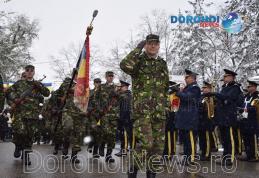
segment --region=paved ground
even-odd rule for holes
[[[117,178],[122,177],[126,178],[127,174],[122,171],[126,172],[126,165],[123,169],[121,164],[126,162],[120,158],[116,158],[116,164],[106,164],[103,158],[99,160],[93,160],[90,154],[86,151],[86,147],[83,147],[83,150],[80,155],[82,160],[81,164],[75,167],[76,166],[71,165],[70,161],[68,160],[63,161],[60,157],[55,157],[51,156],[52,151],[52,147],[49,145],[34,145],[33,149],[34,151],[33,155],[31,155],[33,165],[26,169],[22,164],[21,159],[14,159],[13,157],[14,145],[11,143],[4,142],[6,143],[0,143],[0,177],[11,178],[71,178],[75,178],[88,177],[86,178],[99,177],[101,178],[106,177],[115,177]],[[232,172],[234,173],[225,173],[219,165],[213,164],[212,168],[210,162],[202,162],[200,171],[197,173],[188,173],[188,171],[187,168],[183,169],[182,173],[175,169],[170,173],[162,173],[157,176],[159,178],[175,177],[178,178],[211,178],[209,177],[221,178],[225,177],[230,178],[254,178],[259,177],[259,163],[249,163],[237,161],[237,169]],[[144,173],[140,173],[137,177],[146,177]],[[211,173],[211,172],[212,169],[215,173]],[[117,150],[113,151],[117,153]],[[99,172],[97,171],[99,166]],[[209,171],[210,173],[204,173]]]

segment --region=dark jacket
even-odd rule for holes
[[[215,117],[218,126],[230,126],[234,127],[237,126],[237,115],[238,107],[240,107],[242,105],[243,101],[243,95],[239,84],[235,82],[231,82],[227,84],[222,85],[222,91],[221,89],[220,93],[216,93],[217,103]]]
[[[201,91],[199,87],[195,81],[194,83],[187,85],[182,92],[177,92],[176,95],[177,96],[180,98],[180,105],[179,109],[176,114],[176,128],[186,130],[196,130],[198,129],[199,117],[199,104],[201,93]]]
[[[251,133],[255,134],[258,127],[257,118],[257,116],[256,107],[251,105],[252,103],[255,99],[259,99],[258,92],[256,92],[252,94],[247,94],[245,97],[245,101],[243,107],[244,109],[246,104],[245,102],[248,102],[246,108],[247,108],[248,116],[247,118],[243,118],[241,121],[241,129],[242,131],[247,133]]]

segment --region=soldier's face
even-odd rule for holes
[[[146,53],[149,55],[153,56],[158,54],[160,47],[160,43],[155,41],[149,41],[151,42],[147,42],[144,48],[145,48]]]
[[[30,69],[26,69],[25,73],[26,75],[27,80],[28,79],[32,79],[34,77],[35,71],[34,69],[28,68]]]
[[[187,85],[193,83],[195,80],[196,79],[192,76],[185,76],[185,81]]]
[[[107,77],[106,75],[106,80],[108,83],[112,83],[114,79],[114,75],[108,75]]]
[[[203,87],[202,90],[203,93],[207,93],[211,92],[211,89],[207,87]]]
[[[94,82],[94,85],[96,88],[100,86],[101,82]]]
[[[234,81],[234,77],[231,75],[228,74],[224,75],[224,83],[230,83],[228,82]]]
[[[122,86],[121,89],[121,91],[127,91],[128,90],[128,86]]]
[[[256,91],[257,89],[257,87],[252,85],[248,85],[250,86],[247,86],[247,89],[249,93],[252,93]]]

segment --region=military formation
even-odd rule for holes
[[[257,90],[258,82],[247,80],[246,91],[242,90],[241,86],[236,80],[237,73],[224,68],[224,75],[222,79],[222,87],[216,88],[215,82],[203,81],[201,88],[198,83],[199,74],[189,69],[185,69],[184,84],[169,80],[169,74],[166,62],[158,54],[160,46],[159,36],[150,33],[143,42],[142,40],[120,63],[120,69],[131,77],[132,85],[126,80],[120,80],[119,84],[114,83],[115,74],[112,70],[105,73],[105,83],[99,78],[93,79],[94,87],[90,92],[88,107],[85,111],[80,110],[74,101],[74,93],[76,82],[70,78],[66,78],[57,90],[50,92],[41,82],[34,79],[35,67],[31,65],[26,66],[21,78],[4,92],[2,76],[0,79],[0,106],[1,118],[6,115],[4,108],[5,103],[9,105],[9,109],[12,125],[13,142],[15,146],[14,157],[22,159],[25,165],[31,165],[30,154],[34,142],[39,144],[42,140],[46,143],[52,143],[54,156],[61,153],[63,159],[70,159],[71,163],[81,163],[77,156],[84,141],[88,143],[88,151],[96,159],[104,157],[106,163],[115,163],[114,155],[121,157],[126,155],[130,157],[128,174],[128,178],[136,178],[140,169],[145,169],[148,178],[154,178],[159,168],[157,162],[150,161],[145,165],[138,164],[138,160],[144,158],[149,159],[155,156],[156,160],[173,160],[175,155],[183,155],[180,165],[193,165],[197,161],[210,161],[213,154],[219,150],[221,144],[224,151],[220,165],[231,166],[237,157],[240,161],[258,162],[259,114],[259,98]],[[117,140],[121,141],[119,153],[112,154]],[[182,144],[183,152],[179,153],[177,146]],[[246,157],[242,157],[242,152],[246,152]],[[71,154],[68,153],[71,146]]]

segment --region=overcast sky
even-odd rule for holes
[[[48,75],[46,81],[51,81],[55,80],[53,71],[48,63],[51,55],[57,55],[60,50],[69,46],[72,42],[77,43],[84,40],[86,28],[91,19],[93,10],[98,9],[99,13],[94,23],[94,31],[91,37],[91,42],[99,47],[105,55],[107,52],[116,41],[124,41],[128,39],[130,34],[137,26],[140,22],[140,17],[151,12],[154,9],[163,9],[169,14],[176,15],[180,9],[191,9],[186,0],[121,0],[38,0],[13,0],[7,3],[3,3],[3,0],[0,0],[0,10],[4,10],[10,12],[14,12],[26,14],[28,17],[39,20],[40,26],[39,38],[34,41],[31,51],[36,60],[35,65],[37,69],[38,76],[40,77],[44,74]],[[222,4],[224,0],[212,1],[218,5]]]

